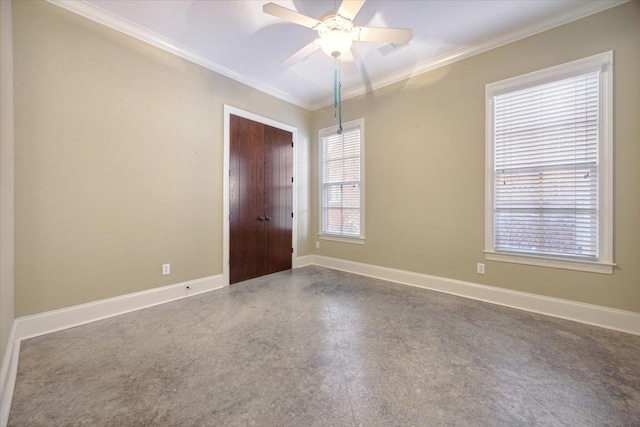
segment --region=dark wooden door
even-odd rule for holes
[[[265,274],[291,269],[292,251],[292,212],[293,187],[292,182],[293,176],[292,169],[293,165],[292,152],[292,133],[269,126],[265,126],[265,175],[266,229],[265,260],[266,258]]]
[[[230,115],[230,192],[229,205],[230,219],[230,244],[229,248],[230,266],[230,283],[234,283],[251,278],[259,276],[263,267],[258,263],[263,244],[258,237],[264,234],[264,221],[259,221],[259,217],[264,216],[264,125],[239,117]]]
[[[230,238],[229,246],[230,264],[230,284],[256,277],[291,268],[292,238],[292,133],[240,117],[231,115],[230,120]]]

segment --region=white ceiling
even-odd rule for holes
[[[317,37],[313,30],[264,14],[262,8],[269,0],[87,0],[83,2],[66,0],[50,0],[56,4],[163,48],[209,68],[308,109],[316,109],[332,103],[334,60],[318,50],[306,59],[287,68],[280,63]],[[353,21],[358,26],[409,28],[413,30],[414,37],[410,44],[386,56],[377,51],[384,45],[376,43],[354,42],[353,51],[360,73],[342,76],[343,99],[407,78],[436,67],[571,21],[625,2],[621,0],[434,0],[393,1],[368,0]],[[283,6],[318,19],[334,9],[335,0],[271,0]]]

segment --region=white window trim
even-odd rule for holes
[[[335,234],[323,233],[323,213],[322,204],[323,190],[322,167],[322,138],[336,134],[338,130],[339,126],[333,126],[318,130],[318,178],[319,195],[318,199],[319,203],[319,231],[318,235],[319,239],[345,243],[360,244],[365,244],[365,163],[364,159],[365,129],[365,123],[364,118],[341,124],[344,131],[360,128],[360,223],[360,236],[347,236],[339,234]]]
[[[613,274],[614,265],[613,260],[613,50],[600,54],[486,85],[486,103],[485,198],[485,259],[489,260],[607,274]],[[494,251],[494,217],[493,213],[494,187],[493,159],[494,155],[494,97],[500,94],[530,87],[600,69],[600,119],[599,170],[599,213],[600,217],[599,228],[599,261],[587,261],[501,252]]]
[[[319,233],[317,237],[321,240],[324,240],[338,242],[356,244],[365,244],[365,237],[350,237],[339,235],[330,234],[326,234]]]

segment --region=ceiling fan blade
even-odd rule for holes
[[[356,39],[360,41],[377,42],[398,44],[402,45],[407,43],[413,38],[413,34],[411,29],[382,28],[358,27],[354,30],[358,31]]]
[[[351,76],[359,74],[359,70],[351,50],[349,50],[340,56],[340,66],[346,75],[351,75]]]
[[[310,55],[318,49],[319,49],[319,45],[315,41],[310,43],[304,47],[282,62],[282,66],[288,67],[304,59]]]
[[[339,15],[347,19],[352,21],[359,11],[364,4],[366,0],[343,0],[337,13]]]
[[[299,13],[290,9],[283,7],[274,3],[268,3],[263,6],[263,12],[271,15],[309,28],[313,28],[321,22],[315,19]]]

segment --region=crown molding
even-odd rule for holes
[[[471,46],[467,46],[448,52],[372,81],[369,87],[362,85],[343,91],[343,100],[347,100],[381,88],[419,75],[473,56],[508,44],[572,22],[631,1],[632,0],[598,0],[583,2],[580,7],[521,28],[517,30],[492,38]],[[312,111],[333,105],[333,98],[327,98],[311,106]]]
[[[267,94],[307,110],[311,110],[311,105],[271,86],[249,78],[241,74],[220,65],[209,59],[170,39],[120,17],[84,1],[72,0],[47,0],[47,2],[125,34],[166,51],[205,68],[246,85]]]
[[[84,1],[72,0],[46,0],[50,3],[157,47],[203,67],[282,100],[310,111],[314,111],[332,105],[333,101],[332,97],[325,98],[318,102],[310,103],[293,97],[285,92],[226,68],[174,41]],[[375,80],[368,87],[363,84],[343,92],[343,101],[381,88],[487,51],[560,26],[626,3],[632,0],[595,0],[583,2],[580,7],[524,27],[512,32],[470,46],[466,46],[430,59]]]

